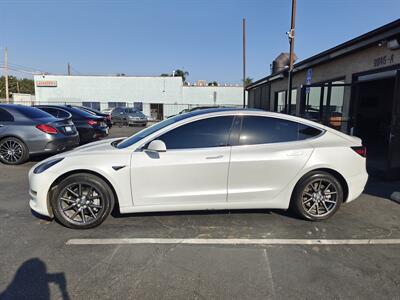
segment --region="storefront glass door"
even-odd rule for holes
[[[346,84],[342,81],[333,81],[335,82],[330,82],[318,84],[303,86],[301,92],[300,115],[304,118],[315,121],[339,130],[347,131],[347,118],[344,114],[343,107],[345,89],[351,89],[351,84]]]
[[[390,131],[389,150],[389,166],[390,176],[393,177],[400,178],[400,70],[397,70],[394,93],[392,122]]]

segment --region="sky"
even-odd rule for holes
[[[0,50],[8,48],[10,66],[15,69],[29,71],[24,73],[13,71],[15,75],[22,77],[32,77],[29,72],[39,71],[54,74],[66,74],[68,61],[71,65],[73,75],[101,75],[123,73],[127,75],[156,76],[178,69],[183,69],[189,72],[188,82],[194,82],[200,79],[222,83],[240,83],[242,76],[242,18],[246,18],[247,30],[247,76],[256,80],[269,75],[271,61],[280,53],[288,51],[289,45],[286,33],[290,28],[291,0],[129,0],[0,0],[0,16],[2,27],[0,34]],[[297,0],[297,9],[295,51],[299,61],[390,22],[400,18],[400,0]],[[4,64],[3,53],[0,57],[0,65]]]

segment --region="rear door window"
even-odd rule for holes
[[[12,122],[14,121],[14,117],[7,111],[4,109],[0,108],[0,122]]]
[[[276,143],[289,142],[307,139],[318,135],[323,132],[316,128],[312,127],[292,121],[283,119],[259,116],[243,116],[242,127],[239,140],[239,145],[248,145],[263,144]]]

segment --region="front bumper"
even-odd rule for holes
[[[54,179],[50,172],[46,172],[39,174],[34,174],[33,171],[36,166],[34,166],[29,172],[29,204],[31,209],[40,214],[49,217],[53,218],[53,213],[50,204],[48,200],[48,193],[50,189],[52,182],[54,182]]]
[[[145,120],[136,119],[130,119],[129,121],[128,119],[128,124],[131,125],[140,125],[144,126],[148,124],[146,123],[149,121]]]

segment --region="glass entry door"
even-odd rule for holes
[[[346,84],[342,81],[334,81],[325,83],[302,86],[301,92],[300,115],[301,117],[318,122],[338,130],[347,131],[347,125],[348,119],[344,111],[344,96],[348,89],[351,89],[352,85],[350,84]]]
[[[400,178],[400,70],[397,70],[395,82],[394,96],[393,101],[393,109],[392,122],[390,131],[389,146],[389,172],[390,172],[389,176],[392,177]]]

